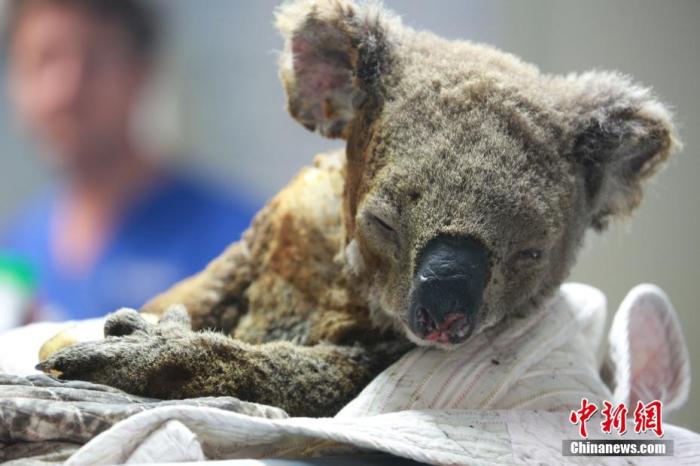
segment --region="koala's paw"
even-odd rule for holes
[[[111,386],[136,395],[164,398],[181,397],[182,389],[194,378],[192,359],[197,358],[198,336],[189,329],[189,319],[183,308],[178,307],[169,311],[157,325],[147,322],[136,311],[122,310],[110,315],[105,323],[105,340],[80,343],[56,352],[39,364],[36,368],[62,379],[81,380]]]
[[[146,333],[160,332],[162,335],[192,328],[190,318],[184,306],[176,305],[170,307],[159,321],[159,317],[153,314],[141,313],[128,309],[122,309],[107,316],[104,324],[100,325],[96,322],[75,324],[62,330],[44,343],[39,350],[39,361],[44,361],[59,350],[84,342],[99,340],[106,336],[123,336],[133,334],[137,332]]]

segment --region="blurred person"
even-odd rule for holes
[[[149,3],[135,0],[5,0],[5,42],[9,77],[9,93],[22,123],[39,142],[48,162],[58,175],[59,183],[15,215],[0,235],[0,249],[21,276],[34,276],[36,295],[45,314],[21,317],[26,321],[49,317],[78,319],[98,316],[123,306],[136,307],[180,279],[198,271],[246,228],[255,210],[242,196],[235,196],[200,179],[164,165],[131,135],[132,117],[156,60],[160,27]],[[13,278],[12,283],[29,283]]]

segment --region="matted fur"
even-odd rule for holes
[[[678,146],[668,110],[645,88],[616,73],[594,72],[563,77],[545,75],[516,57],[484,45],[444,39],[404,27],[398,18],[376,4],[359,5],[343,0],[299,0],[286,3],[277,11],[276,22],[285,40],[279,68],[291,115],[307,128],[346,140],[346,150],[317,157],[313,167],[306,168],[257,215],[250,229],[202,272],[144,305],[143,312],[161,314],[173,304],[185,304],[196,329],[217,328],[235,338],[209,332],[197,333],[172,325],[151,326],[124,312],[111,317],[111,329],[132,325],[134,334],[59,351],[42,365],[67,377],[107,383],[137,394],[165,397],[228,395],[278,406],[295,415],[332,415],[375,376],[415,344],[430,344],[414,335],[408,325],[408,307],[417,259],[427,242],[440,235],[474,237],[487,249],[491,267],[475,332],[531,310],[550,296],[568,274],[587,228],[603,229],[610,217],[627,215],[641,200],[642,184]]]

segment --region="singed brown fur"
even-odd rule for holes
[[[191,332],[182,312],[175,307],[158,325],[147,324],[135,314],[123,311],[110,317],[108,329],[120,328],[119,336],[73,346],[51,356],[42,366],[68,377],[107,383],[138,394],[171,398],[223,394],[278,406],[296,415],[329,416],[357,394],[373,377],[416,344],[431,344],[413,335],[408,324],[408,303],[418,256],[428,241],[440,235],[474,237],[488,250],[490,271],[478,317],[477,332],[494,325],[508,325],[508,317],[539,305],[566,278],[587,228],[602,230],[611,217],[627,215],[641,200],[641,182],[653,173],[677,145],[668,111],[644,88],[615,73],[589,73],[564,77],[543,75],[536,68],[493,48],[460,41],[447,41],[429,33],[411,30],[383,8],[340,0],[299,0],[285,4],[277,13],[277,23],[286,41],[279,71],[287,93],[289,114],[309,129],[347,141],[345,150],[319,156],[257,215],[250,229],[202,272],[150,301],[141,311],[161,315],[179,303],[186,307],[195,330],[216,329],[234,338],[210,331]]]

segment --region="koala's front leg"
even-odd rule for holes
[[[185,329],[187,316],[182,309],[166,313],[158,327],[147,323],[135,312],[122,311],[109,318],[104,332],[109,335],[105,340],[79,344],[56,353],[38,366],[43,370],[66,379],[76,379],[109,385],[137,395],[166,399],[176,399],[209,396],[232,396],[244,400],[281,407],[291,415],[316,417],[333,415],[356,395],[373,377],[403,354],[409,346],[403,342],[390,342],[377,345],[373,348],[326,345],[303,347],[284,342],[250,345],[214,332],[193,332]]]

